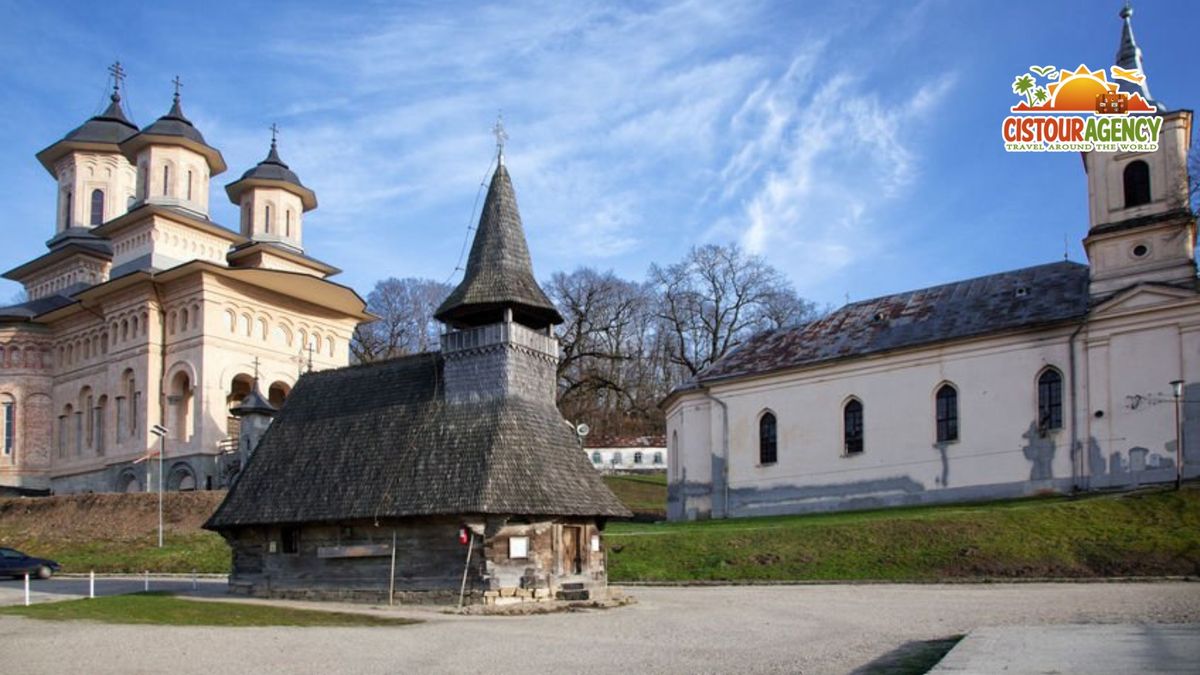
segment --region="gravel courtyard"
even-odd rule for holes
[[[0,638],[7,673],[81,672],[98,673],[164,672],[208,674],[226,672],[313,673],[455,672],[522,673],[738,672],[847,673],[861,667],[909,643],[961,634],[979,626],[1072,623],[1200,623],[1200,584],[1183,582],[1135,583],[919,585],[846,585],[686,588],[629,588],[640,603],[619,609],[518,617],[450,616],[417,608],[392,611],[426,620],[424,624],[393,628],[271,628],[249,629],[157,627],[40,622],[16,617],[0,617]]]

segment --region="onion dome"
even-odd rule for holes
[[[492,178],[470,253],[463,279],[438,309],[434,317],[457,328],[498,322],[506,309],[510,309],[516,321],[537,328],[563,323],[563,319],[534,278],[531,260],[512,184],[506,168],[501,161]]]
[[[278,153],[276,140],[272,138],[270,149],[267,157],[242,175],[240,179],[226,186],[227,195],[233,203],[238,204],[242,195],[246,190],[256,187],[274,187],[289,191],[299,196],[305,211],[313,210],[317,205],[315,193],[303,185],[298,177],[280,157]]]
[[[173,105],[167,113],[135,135],[121,143],[121,150],[131,162],[136,162],[136,157],[139,151],[148,145],[175,145],[184,147],[204,156],[208,163],[211,175],[216,175],[224,171],[227,167],[220,152],[207,144],[201,133],[182,112],[179,93],[175,92],[173,100]]]
[[[80,126],[69,132],[61,139],[38,153],[36,157],[51,174],[55,175],[54,164],[66,154],[78,150],[98,152],[119,152],[118,145],[138,133],[138,129],[125,115],[121,105],[121,97],[118,88],[115,84],[108,107],[101,113],[91,118]]]

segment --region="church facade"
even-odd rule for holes
[[[370,316],[355,291],[327,280],[339,270],[304,254],[304,214],[316,207],[316,197],[280,159],[274,139],[266,159],[226,186],[226,195],[241,208],[239,229],[229,229],[209,219],[210,183],[227,165],[183,113],[178,92],[168,113],[141,130],[129,121],[121,105],[119,64],[109,107],[36,155],[57,186],[56,223],[45,253],[3,274],[24,286],[27,301],[0,310],[0,489],[18,492],[138,491],[157,488],[158,461],[144,461],[163,447],[166,489],[210,489],[227,484],[235,471],[237,424],[229,412],[260,382],[274,404],[281,404],[302,372],[346,365],[352,330]],[[156,425],[166,433],[163,442],[153,432]]]
[[[1088,153],[1083,156],[1091,227],[1084,241],[1088,265],[1063,261],[850,304],[809,325],[755,336],[666,398],[670,519],[750,516],[1009,497],[1137,485],[1200,476],[1200,300],[1195,263],[1196,219],[1188,204],[1187,154],[1192,132],[1192,111],[1168,110],[1158,103],[1163,125],[1157,153]],[[1143,68],[1126,7],[1117,65],[1131,71]],[[1136,89],[1152,101],[1144,82]]]

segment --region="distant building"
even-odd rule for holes
[[[279,157],[274,140],[265,159],[226,187],[227,198],[241,207],[241,226],[235,231],[209,220],[210,180],[227,169],[224,160],[185,116],[177,93],[168,113],[141,130],[127,119],[119,98],[120,70],[115,66],[112,100],[106,109],[36,155],[58,186],[56,226],[45,253],[3,275],[24,285],[28,301],[0,309],[0,486],[59,492],[138,491],[152,488],[158,472],[135,462],[160,445],[149,429],[156,424],[167,428],[165,482],[169,490],[205,489],[223,485],[235,467],[217,459],[232,448],[238,427],[228,411],[250,392],[256,375],[275,406],[283,402],[301,372],[346,365],[352,330],[369,317],[363,301],[350,289],[326,280],[339,270],[307,255],[303,246],[304,214],[316,207],[316,197]]]
[[[1058,262],[852,303],[809,325],[756,336],[673,392],[665,402],[670,467],[668,516],[673,519],[745,516],[996,498],[1174,481],[1182,454],[1184,475],[1200,476],[1200,303],[1195,262],[1196,220],[1188,205],[1187,155],[1192,132],[1192,111],[1167,109],[1157,102],[1163,122],[1159,150],[1153,153],[1087,153],[1083,157],[1091,225],[1084,242],[1089,264]],[[1128,70],[1142,70],[1126,6],[1117,65]],[[1145,83],[1132,87],[1151,100]]]
[[[455,600],[463,588],[469,601],[497,604],[558,598],[583,600],[607,594],[607,560],[601,534],[608,519],[632,516],[579,453],[577,435],[554,405],[559,345],[551,327],[563,320],[535,280],[509,173],[501,161],[489,188],[462,281],[435,314],[446,327],[440,351],[305,375],[266,431],[241,475],[206,527],[219,532],[234,550],[230,589],[252,595],[375,600],[392,592],[407,602]],[[268,407],[240,410],[248,433],[264,425],[249,419],[270,416]]]
[[[667,467],[667,449],[662,436],[643,436],[640,437],[597,439],[594,446],[589,442],[585,444],[584,451],[594,467],[604,472],[646,472],[665,471]]]

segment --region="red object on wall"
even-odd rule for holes
[[[470,533],[468,527],[464,526],[460,526],[458,536],[458,540],[460,545],[467,545],[469,541]]]

